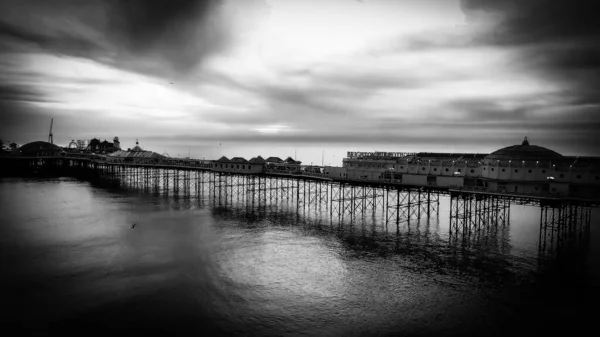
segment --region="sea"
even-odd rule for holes
[[[16,336],[105,336],[109,334],[150,334],[195,336],[483,336],[594,335],[598,329],[600,281],[600,211],[592,209],[589,229],[577,247],[564,253],[540,252],[540,207],[511,204],[509,220],[475,238],[456,238],[450,232],[450,197],[441,196],[435,213],[400,225],[386,223],[383,216],[334,218],[326,206],[310,208],[289,200],[257,204],[212,201],[207,198],[147,193],[143,191],[111,188],[72,178],[4,178],[0,179],[0,253],[3,329]]]

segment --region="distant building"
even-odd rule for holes
[[[514,145],[500,149],[490,154],[470,153],[425,153],[349,152],[347,158],[343,158],[343,169],[325,168],[331,178],[345,178],[354,180],[391,181],[413,186],[464,187],[494,192],[521,194],[547,194],[565,196],[579,196],[588,197],[596,195],[600,192],[600,157],[585,157],[565,156],[546,148],[530,144],[526,137],[521,145]]]
[[[4,142],[0,140],[0,144],[2,148],[2,154],[10,153],[12,150],[9,144]]]
[[[283,160],[281,158],[277,157],[267,157],[269,158],[265,159],[266,163],[271,164],[278,164],[283,163]]]
[[[15,143],[15,147],[10,156],[27,157],[51,157],[64,155],[65,151],[60,147],[54,144],[48,142],[42,141],[34,141],[17,148]]]
[[[154,163],[166,159],[166,157],[162,155],[152,151],[148,151],[144,150],[139,146],[139,142],[137,140],[134,148],[126,150],[118,150],[107,155],[107,161],[112,162],[125,162],[148,163]],[[116,142],[118,143],[118,139],[119,138],[115,137]]]
[[[5,153],[9,153],[17,149],[19,145],[14,142],[9,142],[5,143],[0,141],[0,144],[2,148],[2,152]]]
[[[113,142],[108,142],[107,140],[101,141],[95,138],[89,141],[89,143],[86,149],[88,151],[99,154],[102,153],[112,153],[121,149],[119,139],[118,137],[114,137]]]
[[[229,159],[224,156],[219,159],[212,162],[212,171],[222,172],[241,173],[262,173],[264,167],[265,161],[261,156],[247,160],[241,157],[236,157]]]
[[[287,157],[289,158],[285,158],[287,159],[283,161],[285,164],[292,165],[301,165],[302,162],[300,161],[295,160],[290,157]]]

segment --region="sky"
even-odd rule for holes
[[[52,117],[54,144],[67,145],[71,140],[96,138],[111,140],[117,135],[125,148],[134,146],[137,138],[142,148],[173,156],[215,159],[219,157],[290,156],[303,161],[340,166],[346,151],[445,152],[489,153],[503,147],[518,144],[527,136],[531,144],[549,148],[565,155],[600,155],[600,25],[590,0],[262,0],[156,1],[0,0],[0,139],[21,144],[36,140],[47,140]]]

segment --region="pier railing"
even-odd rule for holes
[[[259,173],[243,172],[221,172],[228,174],[243,174],[258,175],[262,174],[274,176],[287,176],[291,178],[322,180],[355,184],[382,185],[398,188],[415,188],[447,192],[463,192],[532,199],[554,199],[579,200],[596,205],[600,205],[600,199],[587,196],[571,195],[567,196],[547,191],[531,192],[517,192],[505,190],[496,190],[492,191],[482,186],[438,186],[433,182],[429,182],[425,185],[413,185],[407,184],[401,179],[391,179],[387,177],[372,179],[365,177],[336,177],[325,172],[323,167],[308,165],[293,165],[289,167],[273,166],[266,166],[264,171]],[[194,159],[174,158],[161,159],[149,158],[110,158],[94,155],[69,153],[65,155],[32,157],[18,157],[0,156],[2,171],[17,173],[21,170],[36,170],[44,166],[52,167],[55,172],[62,167],[81,167],[82,164],[89,168],[97,168],[104,165],[119,165],[160,169],[186,169],[217,172],[213,169],[211,161]]]
[[[451,191],[479,192],[484,193],[490,193],[506,195],[524,196],[537,197],[548,197],[553,198],[560,197],[560,193],[555,193],[542,191],[538,192],[517,192],[505,190],[502,189],[498,190],[490,191],[489,188],[482,186],[459,186],[453,185],[449,187]]]

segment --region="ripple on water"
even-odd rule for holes
[[[244,333],[250,335],[422,335],[439,334],[460,335],[494,331],[500,333],[515,332],[504,323],[511,320],[535,328],[536,321],[561,305],[594,299],[599,272],[598,258],[592,253],[581,265],[571,263],[567,273],[558,268],[545,274],[538,271],[535,229],[537,213],[525,208],[511,211],[511,225],[484,238],[472,237],[469,242],[457,241],[448,235],[448,220],[444,218],[386,227],[378,217],[350,222],[331,222],[327,211],[313,212],[299,211],[285,204],[250,209],[233,205],[214,207],[192,200],[148,196],[103,189],[73,180],[4,180],[0,181],[1,208],[6,219],[0,228],[3,274],[2,285],[11,291],[5,303],[14,309],[4,320],[23,323],[26,317],[30,328],[81,326],[85,324],[104,327],[108,330],[141,331],[148,329],[182,332]],[[561,299],[554,304],[543,298],[542,287]],[[570,312],[556,311],[571,317],[582,312],[569,306]],[[599,241],[593,235],[590,246],[593,253]],[[577,275],[577,281],[566,282],[567,275]],[[570,292],[565,291],[564,284],[575,285]],[[441,199],[441,214],[448,204]]]

